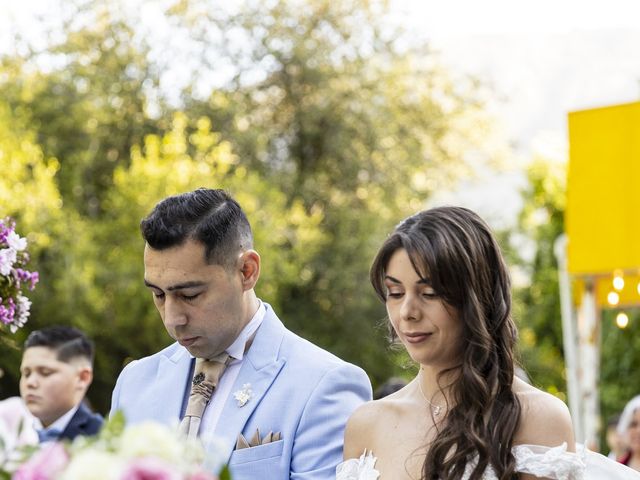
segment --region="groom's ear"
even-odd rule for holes
[[[260,255],[254,250],[247,250],[242,253],[239,258],[239,263],[243,287],[245,291],[253,289],[258,280],[260,273]]]

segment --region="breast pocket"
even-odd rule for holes
[[[278,440],[278,441],[258,446],[236,450],[231,455],[229,464],[232,465],[267,460],[281,457],[285,440]]]
[[[231,475],[234,480],[254,480],[258,478],[278,479],[279,478],[289,478],[289,466],[283,457],[283,452],[284,440],[280,440],[263,445],[234,451],[230,457],[229,464]]]

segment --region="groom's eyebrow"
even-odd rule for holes
[[[182,283],[174,285],[167,288],[167,291],[172,291],[190,288],[199,287],[205,285],[205,282],[201,281],[191,281]],[[162,290],[161,288],[149,282],[145,278],[144,283],[147,287],[154,288],[158,290]]]

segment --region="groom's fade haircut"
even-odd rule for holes
[[[253,247],[253,236],[249,222],[240,205],[224,190],[200,188],[194,191],[168,197],[158,203],[150,214],[141,221],[141,230],[143,238],[150,247],[157,250],[162,250],[181,245],[190,239],[201,242],[205,247],[205,259],[208,264],[216,264],[230,269],[235,263],[238,253]]]
[[[94,344],[83,332],[73,327],[67,326],[53,326],[34,331],[28,336],[24,344],[24,350],[33,347],[44,347],[50,349],[56,353],[57,360],[67,363],[74,359],[80,358],[86,360],[92,365],[94,358]]]

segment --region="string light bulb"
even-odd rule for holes
[[[615,290],[620,291],[624,288],[625,282],[623,276],[621,272],[616,272],[614,275],[613,282],[613,286]]]
[[[616,316],[616,323],[619,328],[623,329],[627,327],[629,322],[629,319],[627,314],[623,312],[619,312]]]
[[[614,306],[618,304],[619,302],[619,295],[616,291],[612,291],[608,293],[607,298],[609,305]]]

